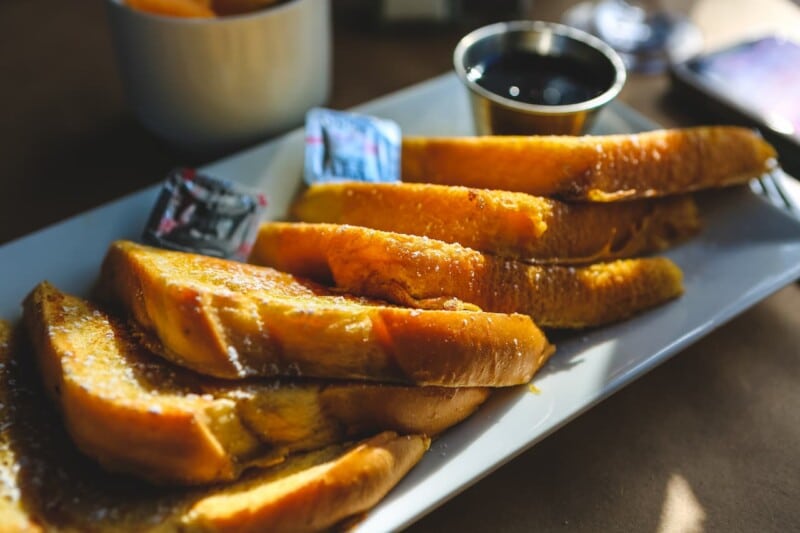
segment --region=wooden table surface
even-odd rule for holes
[[[795,284],[781,290],[607,400],[416,523],[412,531],[800,531],[800,286]],[[160,180],[174,166],[204,163],[163,145],[141,128],[127,111],[115,68],[102,1],[2,0],[0,10],[0,244]],[[464,0],[465,17],[449,25],[383,24],[355,9],[365,2],[335,0],[334,87],[330,107],[345,108],[450,70],[452,49],[460,36],[483,23],[510,17],[514,1],[502,9]],[[674,0],[700,25],[709,48],[776,29],[796,35],[800,28],[800,7],[788,0]],[[691,125],[712,119],[671,96],[666,76],[631,76],[621,99],[665,126]],[[529,17],[557,21],[569,2],[544,1],[526,2]]]

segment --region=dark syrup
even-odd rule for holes
[[[477,84],[494,93],[519,102],[542,105],[569,105],[589,100],[605,92],[613,84],[613,74],[607,69],[568,57],[543,56],[532,52],[514,51],[492,58],[472,69],[469,74]]]

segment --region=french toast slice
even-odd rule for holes
[[[385,432],[350,448],[335,447],[288,460],[262,475],[254,477],[216,494],[208,495],[194,503],[181,521],[181,525],[195,531],[215,530],[258,533],[264,531],[319,531],[327,529],[349,516],[366,511],[376,504],[417,464],[429,447],[430,439],[420,435],[399,436],[392,432]]]
[[[432,183],[514,191],[569,200],[609,201],[683,193],[708,188],[742,184],[774,167],[775,151],[755,130],[730,126],[713,126],[654,131],[627,135],[589,136],[497,136],[448,138],[444,137],[407,137],[403,139],[401,180],[411,182]]]
[[[350,379],[444,386],[505,386],[527,382],[553,351],[543,334],[527,316],[447,310],[420,311],[335,293],[313,282],[271,269],[193,254],[162,250],[123,241],[112,244],[103,264],[98,293],[123,306],[143,331],[143,338],[154,351],[179,364],[205,374],[226,378],[275,375]]]
[[[13,343],[8,341],[11,330],[7,322],[0,321],[0,459],[0,529],[4,532],[29,532],[48,531],[114,533],[137,532],[211,532],[308,531],[328,528],[350,515],[366,511],[384,496],[420,459],[429,445],[428,438],[419,435],[399,436],[388,431],[360,443],[333,445],[320,450],[291,456],[281,464],[269,468],[249,470],[241,479],[230,484],[199,488],[154,486],[137,479],[108,472],[75,448],[47,398],[42,392],[33,357],[19,332],[15,332]]]
[[[630,259],[575,267],[555,265],[534,265],[487,255],[459,245],[417,236],[393,233],[346,225],[270,222],[261,226],[249,261],[336,286],[349,292],[420,308],[438,308],[454,298],[492,312],[528,314],[540,327],[577,328],[600,325],[622,319],[681,295],[682,291],[682,271],[669,259],[659,257]]]
[[[298,221],[335,223],[367,227],[380,230],[425,236],[450,243],[457,243],[475,250],[499,256],[547,262],[577,263],[630,257],[663,249],[696,233],[700,226],[696,204],[690,196],[682,196],[608,204],[594,203],[574,204],[513,192],[427,184],[379,184],[352,182],[313,184],[294,204],[292,212]]]
[[[45,281],[34,289],[24,303],[24,316],[48,393],[61,411],[67,428],[78,448],[111,470],[125,472],[160,483],[193,484],[236,479],[244,468],[281,462],[288,452],[307,451],[386,430],[434,435],[469,416],[488,396],[488,388],[411,387],[381,384],[256,381],[233,383],[199,375],[160,360],[140,347],[122,324],[89,302],[60,292]]]

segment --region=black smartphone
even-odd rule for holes
[[[726,121],[758,128],[762,133],[778,150],[781,164],[791,175],[800,176],[800,43],[776,37],[765,37],[756,40],[745,42],[714,52],[698,56],[672,66],[671,73],[674,89],[704,107],[712,114]]]

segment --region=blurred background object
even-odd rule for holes
[[[237,16],[197,19],[168,16],[157,16],[132,9],[121,0],[106,0],[112,40],[115,46],[117,65],[130,108],[145,127],[159,138],[179,148],[208,157],[224,154],[303,124],[305,114],[310,108],[325,104],[331,90],[331,29],[329,0],[294,0]]]
[[[685,11],[691,6],[680,6],[681,2],[658,0],[598,0],[578,4],[566,11],[563,17],[564,23],[584,30],[601,38],[619,52],[629,70],[650,73],[664,72],[670,63],[686,59],[702,50],[703,38],[699,28],[690,20]]]

